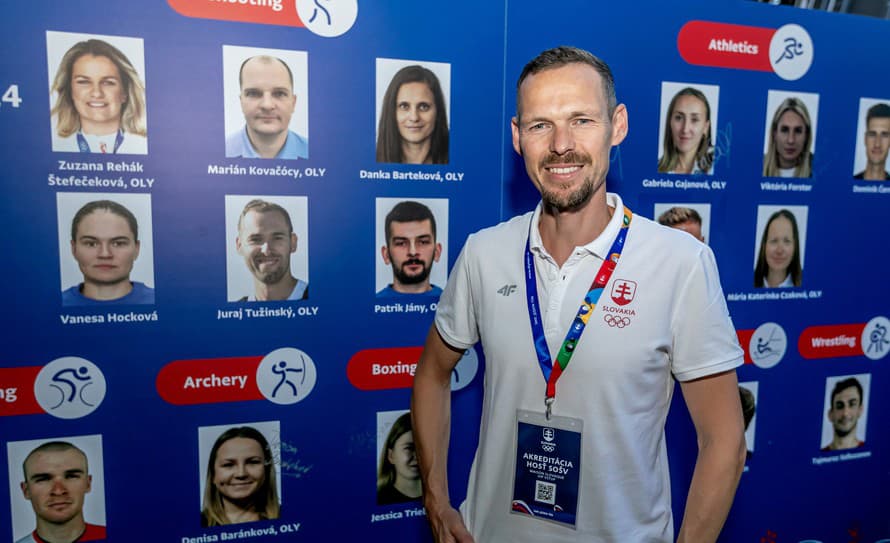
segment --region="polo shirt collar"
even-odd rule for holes
[[[623,223],[624,207],[621,197],[615,193],[607,193],[607,206],[614,208],[612,216],[606,227],[599,236],[587,244],[576,248],[587,252],[605,260],[609,250]],[[542,202],[538,202],[531,219],[530,238],[529,242],[530,248],[536,255],[549,255],[543,245],[538,227],[542,210]]]

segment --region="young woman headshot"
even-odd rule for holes
[[[251,522],[278,518],[280,513],[273,454],[268,442],[261,432],[250,426],[229,428],[217,438],[209,454],[201,520],[202,527],[207,527]]]
[[[812,176],[813,155],[811,149],[813,138],[812,124],[810,114],[805,104],[799,97],[788,97],[780,105],[774,113],[769,129],[769,139],[766,153],[763,164],[763,177],[808,178]]]
[[[685,87],[675,94],[669,105],[665,121],[662,153],[657,170],[662,173],[685,174],[713,174],[714,150],[712,143],[711,108],[705,95],[699,90],[692,87]]]
[[[801,264],[799,231],[797,221],[793,213],[786,209],[780,209],[771,215],[766,224],[761,238],[760,247],[754,273],[754,286],[771,288],[782,287],[800,287],[802,278],[802,268]]]
[[[377,503],[381,505],[405,502],[420,499],[422,492],[422,486],[411,425],[410,412],[406,412],[394,421],[382,448],[378,474],[377,491]]]
[[[136,69],[128,58],[114,45],[99,39],[89,39],[75,44],[63,56],[50,89],[57,95],[51,114],[55,119],[55,131],[52,150],[86,153],[121,154],[147,154],[145,88]]]
[[[449,131],[445,100],[439,80],[432,71],[419,65],[412,65],[401,68],[391,80],[383,97],[377,137],[376,160],[382,163],[428,164],[447,164],[449,160]]]

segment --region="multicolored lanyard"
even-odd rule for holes
[[[527,304],[536,353],[546,384],[546,394],[545,398],[546,416],[550,418],[552,404],[556,394],[556,383],[570,362],[576,346],[598,301],[616,266],[623,250],[626,237],[632,218],[632,212],[625,206],[622,225],[609,251],[608,256],[603,262],[592,283],[567,333],[556,359],[556,364],[551,360],[542,321],[538,298],[534,258],[530,249],[531,225],[525,251],[525,260]]]
[[[92,152],[86,139],[81,132],[77,132],[77,141],[80,153],[88,153]],[[119,148],[123,144],[124,136],[122,130],[118,130],[116,137],[112,154],[116,154]],[[102,147],[101,151],[104,155],[108,151]]]

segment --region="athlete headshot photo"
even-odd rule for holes
[[[860,104],[859,126],[857,133],[854,172],[854,179],[870,181],[885,181],[890,180],[890,173],[887,169],[887,159],[890,148],[890,99],[881,100],[862,98]]]
[[[677,204],[655,203],[654,208],[654,216],[659,224],[684,231],[703,243],[707,243],[710,228],[711,204],[707,203],[685,203]]]
[[[279,519],[281,506],[280,463],[280,424],[276,421],[205,427],[198,428],[201,484],[201,527],[209,527]]]
[[[105,306],[155,303],[153,268],[153,245],[150,194],[70,193],[57,193],[57,202],[62,298],[62,306]]]
[[[224,45],[223,52],[226,139],[225,156],[230,158],[309,159],[308,128],[308,54],[303,51],[295,51],[252,48]]]
[[[449,164],[450,74],[450,64],[437,62],[400,60],[377,58],[376,100],[377,106],[376,125],[377,129],[376,160],[380,163],[426,164]]]
[[[826,380],[826,394],[825,421],[823,425],[821,450],[824,452],[865,447],[868,398],[870,379],[870,373],[849,376],[831,377]]]
[[[142,38],[90,35],[47,31],[47,48],[50,84],[52,142],[52,151],[63,152],[124,155],[129,154],[148,154],[144,51]]]
[[[228,280],[228,302],[292,301],[309,299],[308,270],[308,202],[306,197],[288,196],[261,196],[227,195],[225,199],[226,205],[227,268]]]
[[[719,87],[715,85],[694,84],[671,82],[662,82],[661,111],[659,129],[659,152],[658,169],[659,173],[682,174],[701,174],[710,175],[714,173]]]
[[[102,436],[89,435],[7,443],[14,543],[71,543],[102,540],[106,539],[106,527],[102,446]]]
[[[403,200],[391,198],[378,198],[376,202],[377,214],[377,239],[376,291],[378,297],[397,297],[409,295],[437,297],[442,292],[442,286],[447,278],[447,234],[448,200],[436,199]]]

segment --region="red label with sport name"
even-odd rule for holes
[[[34,392],[34,387],[37,376],[42,369],[41,365],[34,367],[6,368],[0,369],[0,416],[13,416],[35,414],[41,414],[45,412],[37,402]]]
[[[803,358],[812,359],[859,356],[864,354],[861,343],[861,337],[866,325],[862,324],[849,324],[814,326],[806,328],[801,334],[798,341],[798,350]]]
[[[303,27],[304,25],[297,13],[295,0],[166,0],[171,8],[181,15],[188,17],[275,25],[295,27]]]
[[[180,360],[171,362],[161,369],[156,380],[156,387],[159,394],[168,404],[183,405],[232,402],[264,399],[256,383],[256,373],[263,356],[208,359]]]
[[[399,348],[371,349],[360,351],[351,358],[347,367],[347,376],[351,384],[361,390],[378,390],[408,388],[412,386],[417,363],[422,352],[423,347],[403,347]]]
[[[690,21],[681,28],[677,40],[678,51],[683,59],[690,64],[705,66],[772,72],[773,70],[769,56],[770,42],[777,30],[775,29],[704,21]]]
[[[737,334],[738,340],[744,352],[744,364],[754,364],[753,360],[750,354],[749,348],[750,342],[755,330],[751,329],[752,330],[736,330]]]

